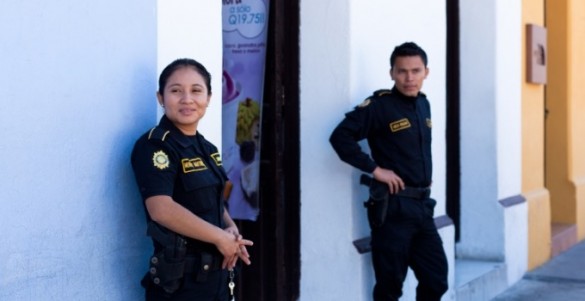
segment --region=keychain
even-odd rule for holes
[[[234,277],[234,273],[233,269],[229,269],[229,281],[228,286],[230,290],[230,294],[231,298],[230,301],[235,301],[234,288],[235,288]]]

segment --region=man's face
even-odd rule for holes
[[[429,72],[428,68],[426,68],[421,57],[419,56],[398,56],[395,60],[393,68],[390,71],[390,76],[395,82],[396,88],[404,95],[413,97],[417,96],[422,87],[423,82],[426,78]]]

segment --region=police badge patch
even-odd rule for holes
[[[167,155],[162,151],[158,151],[154,153],[153,158],[153,162],[154,166],[161,170],[165,169],[165,168],[169,167],[169,159]]]

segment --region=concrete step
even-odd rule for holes
[[[455,274],[456,296],[456,301],[477,301],[490,300],[502,292],[507,288],[506,269],[506,265],[502,262],[483,261],[463,259],[456,259],[455,266]]]

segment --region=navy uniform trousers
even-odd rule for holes
[[[146,286],[145,300],[148,301],[227,301],[229,297],[228,282],[228,274],[227,270],[208,271],[207,280],[199,282],[195,279],[195,274],[185,274],[182,284],[178,291],[172,294],[168,294],[160,287],[152,283],[149,279],[143,281],[143,285]]]
[[[439,300],[448,288],[447,278],[448,266],[441,239],[434,223],[433,213],[436,202],[428,198],[422,200],[391,195],[389,201],[387,218],[382,226],[372,229],[372,257],[376,280],[373,295],[375,301],[384,301],[397,300],[402,294],[402,286],[407,274],[408,266],[412,269],[418,281],[416,300],[425,301]]]

